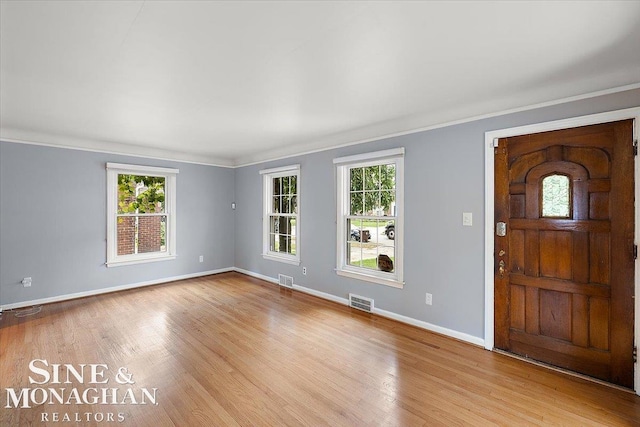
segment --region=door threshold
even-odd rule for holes
[[[492,351],[500,354],[551,370],[557,372],[588,381],[609,387],[618,390],[630,393],[635,395],[636,394],[634,390],[624,387],[596,378],[582,374],[566,369],[555,366],[516,354],[503,350],[494,348]]]

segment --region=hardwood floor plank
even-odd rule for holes
[[[157,405],[46,404],[25,408],[0,408],[0,425],[60,425],[51,421],[53,414],[113,413],[124,418],[122,425],[149,426],[301,426],[372,426],[609,425],[640,425],[640,398],[633,394],[539,367],[456,340],[290,290],[236,273],[218,275],[46,305],[36,316],[16,318],[13,312],[4,312],[0,324],[0,385],[6,405],[6,388],[29,387],[29,361],[42,358],[57,364],[107,364],[110,380],[121,366],[133,375],[134,389],[157,388]],[[70,384],[49,384],[42,387],[76,387],[79,391],[93,386],[73,379]],[[107,385],[124,393],[128,386],[110,381]],[[91,419],[80,424],[101,426],[111,424]],[[49,423],[42,423],[43,412],[49,417]]]

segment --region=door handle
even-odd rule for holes
[[[503,277],[506,270],[505,268],[505,264],[504,260],[500,260],[499,263],[499,274],[501,278]]]

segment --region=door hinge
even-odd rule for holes
[[[634,243],[633,250],[634,259],[637,259],[638,257],[638,245],[635,245]]]
[[[633,148],[634,156],[637,156],[638,154],[638,141],[636,138],[633,143]]]
[[[634,347],[633,350],[633,359],[634,363],[637,363],[637,347]]]

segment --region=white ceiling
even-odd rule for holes
[[[223,165],[237,165],[335,146],[594,92],[640,83],[640,2],[345,2],[27,1],[2,1],[0,12],[0,137],[4,139],[79,147]]]

